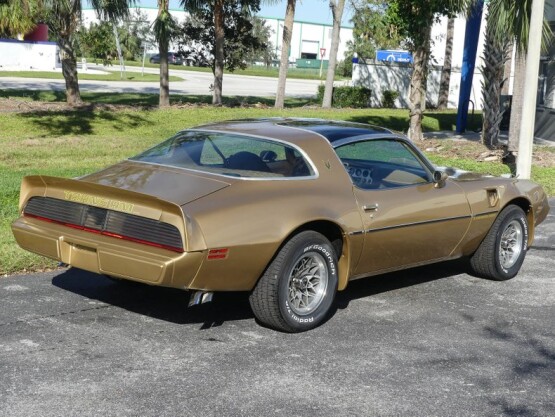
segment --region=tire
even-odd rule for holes
[[[286,332],[303,332],[318,326],[326,319],[334,300],[337,289],[338,277],[337,259],[334,249],[328,240],[322,234],[312,231],[304,231],[291,238],[281,249],[267,268],[249,297],[250,304],[256,318],[263,324],[274,329]]]
[[[513,278],[519,271],[524,260],[528,246],[529,229],[526,215],[520,207],[511,204],[501,211],[491,228],[477,250],[470,259],[470,266],[473,273],[478,276],[489,279],[501,281],[507,280]]]

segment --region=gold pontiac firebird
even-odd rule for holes
[[[436,169],[407,138],[382,128],[350,122],[287,118],[231,121],[188,129],[137,156],[76,180],[33,175],[23,179],[20,200],[20,216],[11,227],[20,247],[78,268],[122,279],[192,291],[190,305],[209,301],[215,291],[249,291],[251,308],[260,323],[282,331],[297,332],[314,328],[326,318],[337,292],[345,289],[350,280],[467,256],[473,274],[495,280],[508,280],[518,273],[537,226],[550,210],[542,187],[528,180],[489,177],[448,169]]]

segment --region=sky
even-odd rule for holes
[[[332,18],[328,0],[297,0],[295,20],[315,23],[332,24]],[[258,15],[269,18],[284,18],[286,6],[286,1],[284,0],[272,6],[263,5]],[[346,26],[352,26],[350,19],[352,15],[352,11],[349,6],[347,0],[346,4],[342,24]],[[136,4],[146,7],[157,7],[157,0],[140,0]],[[180,0],[170,0],[170,8],[176,9],[180,8]]]

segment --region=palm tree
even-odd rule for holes
[[[345,0],[330,0],[329,4],[332,12],[333,20],[332,41],[329,60],[326,80],[322,106],[324,108],[331,108],[336,65],[340,36],[340,27],[345,4]]]
[[[66,86],[66,99],[68,104],[74,106],[81,105],[82,101],[79,88],[77,70],[77,66],[74,48],[74,38],[76,31],[81,24],[82,12],[82,0],[35,0],[35,2],[40,4],[42,8],[44,19],[55,37],[60,51],[60,55],[62,63],[62,73],[64,77]],[[99,18],[114,21],[128,15],[130,5],[134,4],[136,0],[88,0],[96,12]]]
[[[155,38],[158,43],[160,60],[160,82],[159,105],[161,107],[169,106],[169,79],[168,56],[169,43],[174,35],[177,24],[169,12],[169,0],[158,0],[158,12],[157,17],[154,23],[154,28]]]
[[[33,1],[13,0],[0,0],[0,37],[11,37],[13,36],[27,33],[35,27],[35,16],[37,9]]]
[[[442,71],[439,90],[438,107],[439,110],[444,110],[448,108],[450,81],[451,77],[452,62],[455,18],[449,18],[447,31],[444,63]]]
[[[508,59],[508,55],[510,46],[510,35],[506,32],[501,33],[504,36],[499,36],[495,31],[495,23],[492,21],[500,16],[493,15],[490,10],[486,18],[486,30],[485,41],[483,56],[483,64],[481,70],[483,77],[482,89],[483,103],[483,117],[482,140],[483,144],[490,149],[497,149],[499,141],[500,124],[502,120],[503,114],[500,104],[500,99],[501,91],[504,81],[504,76],[505,64]]]
[[[225,21],[225,0],[212,0],[208,1],[192,0],[181,0],[181,5],[187,10],[192,13],[205,7],[211,8],[214,18],[214,31],[215,35],[214,44],[214,62],[213,71],[214,75],[213,94],[212,104],[221,106],[222,102],[223,78],[225,59],[224,53],[225,35],[224,27]],[[252,10],[252,7],[257,8],[261,0],[233,0],[246,10]]]
[[[282,109],[284,106],[284,101],[287,73],[289,62],[289,53],[290,49],[296,4],[296,0],[287,0],[286,14],[285,15],[283,32],[280,63],[279,71],[278,86],[276,95],[275,108]]]
[[[422,129],[429,59],[430,59],[431,29],[433,21],[440,15],[446,15],[451,16],[467,10],[469,5],[476,0],[393,0],[388,2],[387,14],[389,12],[393,21],[397,22],[409,40],[410,47],[414,60],[410,85],[409,104],[409,137],[415,141],[423,139]]]
[[[526,51],[528,44],[528,38],[532,4],[532,0],[524,0],[517,2],[510,0],[493,0],[489,3],[487,37],[494,39],[489,42],[497,47],[498,51],[484,52],[484,58],[487,62],[495,53],[499,54],[500,48],[506,47],[505,42],[514,43],[516,50],[516,68],[511,115],[511,124],[509,136],[508,158],[509,166],[514,157],[513,153],[518,149],[520,121],[519,116],[522,111],[522,94]],[[499,133],[499,126],[495,123],[502,118],[502,109],[495,109],[495,104],[491,111],[484,112],[484,125],[493,127],[483,134],[483,143],[492,148],[498,146],[497,138]],[[483,91],[484,102],[493,103],[499,102],[499,88],[491,88]],[[548,22],[544,20],[543,42],[544,47],[549,44],[552,35]],[[502,77],[495,78],[495,74],[486,73],[484,84],[501,84],[503,81]]]

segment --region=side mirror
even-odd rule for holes
[[[433,180],[435,184],[436,188],[441,188],[445,186],[445,183],[448,178],[448,174],[446,172],[435,170],[433,174]]]

